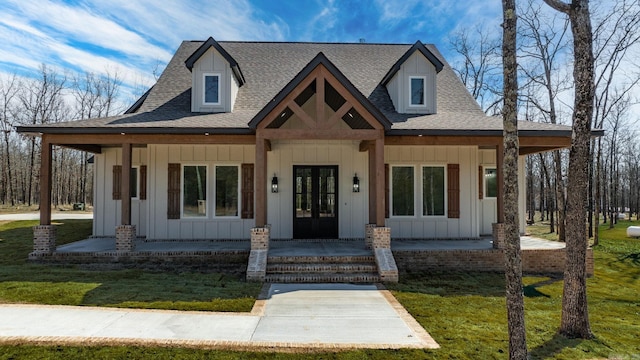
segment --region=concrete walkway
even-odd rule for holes
[[[0,305],[0,343],[29,342],[60,344],[140,344],[151,345],[158,344],[193,347],[243,349],[280,348],[439,348],[438,344],[427,333],[386,290],[378,290],[375,285],[325,284],[271,284],[266,293],[266,300],[258,300],[251,313],[219,313],[121,309],[86,307],[23,305]]]

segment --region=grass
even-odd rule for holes
[[[0,359],[20,358],[111,359],[125,358],[184,359],[291,359],[310,358],[333,359],[506,359],[508,355],[503,275],[490,273],[430,273],[412,272],[402,274],[400,283],[389,287],[397,298],[442,347],[436,350],[362,350],[338,352],[298,353],[250,352],[194,349],[122,346],[96,347],[39,346],[22,344],[0,346]],[[206,304],[204,311],[213,308],[233,311],[234,300],[255,296],[257,289],[237,278],[209,274],[185,273],[168,274],[138,270],[92,271],[69,267],[56,267],[24,264],[30,244],[23,245],[23,251],[12,250],[21,242],[30,243],[30,223],[15,223],[0,224],[0,301],[52,303],[52,298],[67,296],[69,304],[88,305],[181,308],[180,302]],[[601,243],[594,248],[596,266],[595,275],[587,280],[591,326],[596,338],[592,340],[567,339],[557,335],[561,312],[562,280],[543,276],[526,276],[524,284],[528,348],[532,359],[637,359],[640,355],[640,273],[640,240],[626,238],[625,228],[632,222],[620,221],[616,228],[609,230],[607,224],[600,228]],[[81,226],[82,222],[65,221],[60,227],[59,234],[64,228]],[[209,307],[214,298],[231,302]],[[20,241],[8,240],[7,234],[24,238]],[[31,293],[32,299],[17,295],[21,291]],[[14,255],[5,257],[5,251]]]
[[[37,224],[37,221],[16,221],[0,223],[0,303],[29,303],[59,305],[98,306],[186,310],[250,312],[260,288],[259,284],[247,283],[238,275],[214,273],[152,271],[139,269],[104,270],[99,271],[76,266],[64,266],[31,264],[26,262],[27,254],[32,250],[32,240],[31,227]],[[79,240],[88,237],[91,233],[91,220],[62,220],[57,222],[57,245]]]

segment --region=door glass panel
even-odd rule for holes
[[[312,217],[312,185],[311,168],[298,168],[296,171],[296,192],[295,197],[296,205],[296,217],[301,218],[308,218]]]
[[[319,217],[335,217],[335,169],[329,168],[319,168]]]

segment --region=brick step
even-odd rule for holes
[[[265,278],[265,282],[270,283],[376,283],[381,281],[379,275],[375,273],[360,273],[356,274],[334,273],[310,273],[306,274],[267,274]]]
[[[366,263],[269,263],[266,270],[268,274],[285,274],[296,273],[300,274],[317,273],[353,273],[377,273],[377,267],[375,262],[370,262]]]
[[[335,264],[342,263],[340,264],[351,263],[371,263],[375,264],[375,257],[372,255],[359,255],[355,256],[268,256],[268,263],[279,264],[305,264],[328,263]]]

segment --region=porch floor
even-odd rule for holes
[[[364,240],[319,240],[271,240],[269,255],[278,256],[356,256],[372,254],[364,245]],[[136,240],[136,252],[203,252],[250,251],[250,240],[238,240],[160,241],[152,241]],[[406,251],[443,250],[485,250],[492,249],[492,238],[481,238],[468,240],[392,239],[391,244],[392,250]],[[56,253],[90,253],[115,252],[115,240],[112,236],[87,239],[63,245],[57,247]],[[528,236],[521,236],[521,246],[522,250],[543,249],[556,249],[563,248],[566,244]]]

